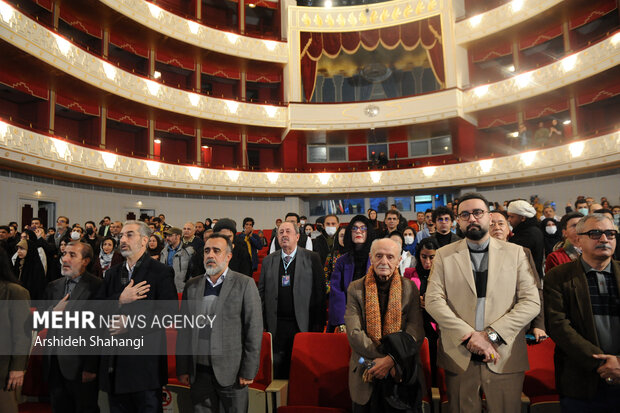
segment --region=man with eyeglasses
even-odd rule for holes
[[[556,342],[555,360],[556,381],[562,412],[617,412],[620,405],[620,263],[612,259],[617,240],[618,231],[611,219],[601,214],[592,214],[581,218],[577,224],[577,243],[582,251],[581,258],[555,267],[546,275],[544,284],[545,316],[549,335]]]
[[[441,205],[432,212],[432,218],[436,229],[435,233],[430,236],[434,237],[437,240],[440,247],[442,247],[457,241],[461,240],[461,238],[455,234],[451,232],[452,224],[454,216],[450,208]]]
[[[458,224],[466,238],[438,249],[434,260],[425,297],[426,311],[438,322],[440,334],[438,353],[438,365],[445,369],[449,412],[479,412],[481,408],[480,389],[485,393],[489,413],[519,413],[521,408],[521,394],[525,371],[529,369],[525,337],[525,328],[540,311],[540,300],[529,263],[522,248],[490,237],[489,230],[490,218],[487,201],[481,194],[469,193],[463,196],[458,206]]]

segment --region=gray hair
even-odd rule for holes
[[[376,239],[371,242],[370,253],[371,257],[373,252],[376,248],[376,245],[378,242],[387,240],[391,242],[396,246],[399,251],[403,249],[397,245],[399,244],[396,243],[396,242],[389,238],[378,238]]]
[[[147,224],[141,221],[133,220],[129,220],[124,223],[123,226],[124,227],[128,225],[137,225],[139,229],[138,230],[139,234],[140,233],[141,237],[150,237],[150,236],[153,232],[148,226]]]
[[[83,259],[88,257],[90,263],[93,261],[94,254],[93,249],[90,244],[84,242],[78,241],[72,241],[67,244],[67,246],[80,246],[80,253]]]
[[[300,229],[295,223],[287,221],[283,221],[280,225],[287,223],[289,223],[293,225],[294,229],[296,234],[300,234]],[[278,229],[279,231],[279,228]]]
[[[599,213],[595,213],[593,214],[587,215],[581,218],[580,219],[577,223],[576,228],[577,233],[582,233],[587,222],[591,220],[595,220],[598,222],[602,222],[605,220],[609,221],[615,229],[615,223],[607,216],[603,214]]]

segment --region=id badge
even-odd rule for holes
[[[290,286],[290,275],[283,275],[282,280],[282,285],[283,287],[287,287]]]

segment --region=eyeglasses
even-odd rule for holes
[[[353,226],[352,228],[352,232],[363,232],[367,231],[367,226]]]
[[[616,238],[618,231],[614,230],[603,230],[605,231],[597,230],[591,230],[586,232],[580,233],[577,234],[580,235],[587,235],[590,239],[595,240],[599,240],[602,236],[604,234],[608,240],[612,240]]]
[[[474,215],[474,218],[479,219],[484,215],[487,211],[480,209],[476,209],[471,212],[468,211],[464,211],[458,214],[458,217],[463,220],[469,220],[470,216]]]

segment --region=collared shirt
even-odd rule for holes
[[[216,281],[217,282],[213,283],[209,276],[205,273],[206,280],[207,280],[212,287],[216,287],[223,283],[226,277],[228,270],[228,266]]]
[[[173,261],[174,257],[178,251],[182,248],[183,244],[181,241],[178,246],[174,248],[170,245],[168,245],[168,248],[167,265],[171,267],[173,266]]]
[[[81,275],[74,278],[67,278],[65,284],[65,290],[64,294],[67,295],[67,294],[71,294],[81,279]]]
[[[601,349],[607,354],[616,354],[620,353],[620,306],[619,287],[614,276],[611,261],[606,268],[600,271],[593,268],[581,258],[580,259],[585,272],[588,285],[592,311],[594,317],[595,325]]]
[[[281,256],[282,260],[285,270],[287,269],[290,264],[294,259],[296,255],[297,249],[297,247],[295,247],[294,251],[289,255],[285,254],[283,250],[281,250]],[[285,257],[287,256],[291,257],[287,265],[285,258]]]

